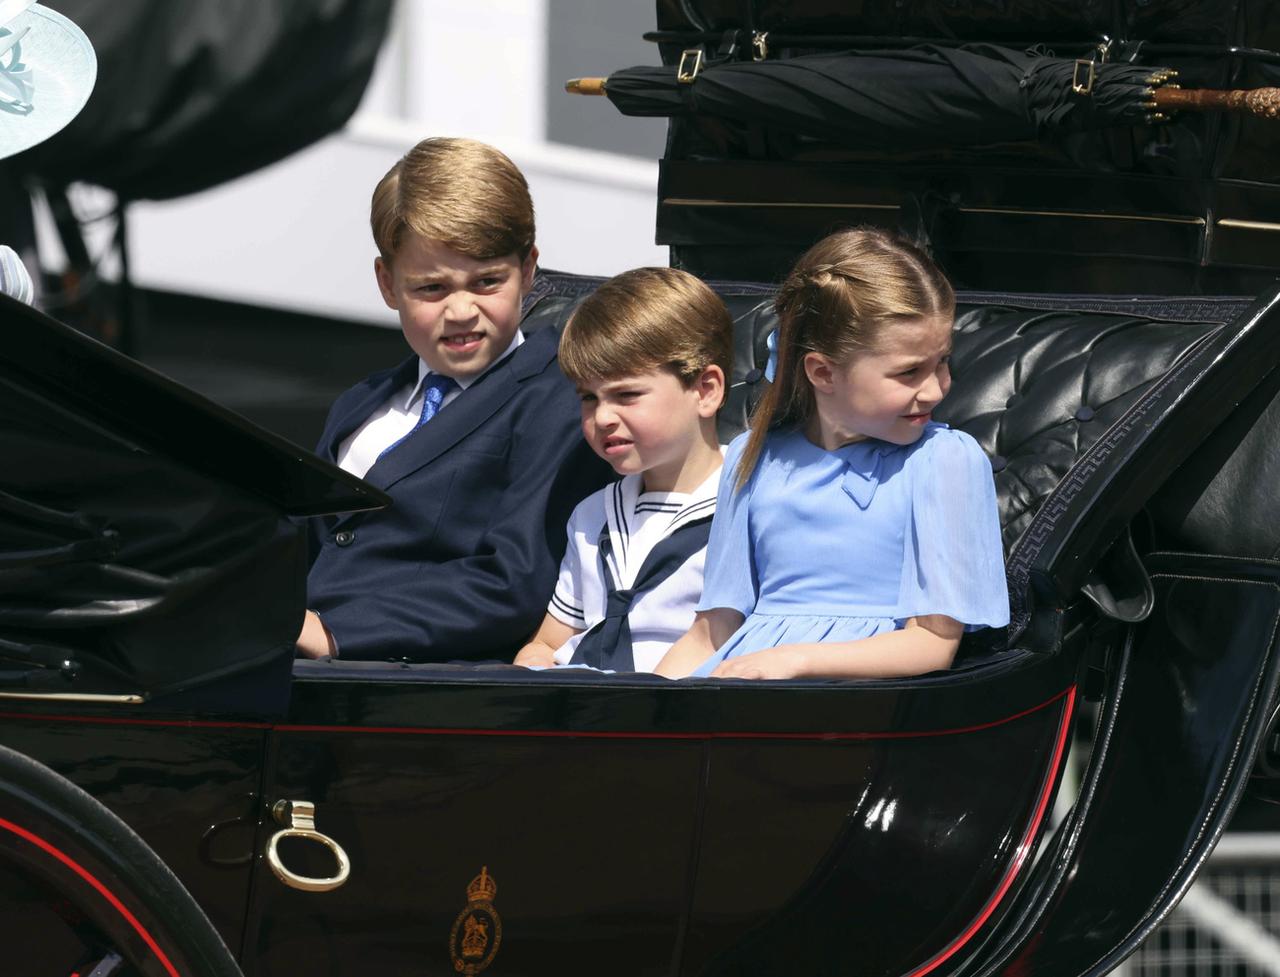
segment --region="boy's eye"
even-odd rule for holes
[[[596,395],[589,393],[580,393],[580,399],[582,403],[593,403],[597,400]]]
[[[487,276],[477,280],[478,287],[489,289],[499,287],[502,283],[504,279],[494,276]]]
[[[895,375],[905,377],[910,376],[916,373],[919,367],[913,366],[899,372]]]
[[[425,294],[440,294],[443,290],[443,286],[438,283],[425,283],[417,287],[419,292]]]

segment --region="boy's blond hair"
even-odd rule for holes
[[[605,282],[576,308],[562,333],[559,349],[560,369],[574,382],[582,385],[666,368],[689,388],[709,365],[719,366],[727,379],[731,375],[733,350],[732,320],[722,300],[696,276],[675,269],[654,267],[629,270]]]
[[[375,188],[371,205],[371,230],[383,260],[391,263],[402,242],[406,230],[440,243],[471,258],[481,260],[515,254],[523,261],[534,246],[535,225],[533,205],[524,176],[508,157],[490,145],[463,138],[429,138],[418,143],[388,171]]]

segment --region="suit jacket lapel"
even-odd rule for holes
[[[361,398],[354,403],[337,423],[332,434],[322,446],[327,460],[336,463],[339,446],[348,437],[395,393],[417,379],[419,357],[413,355],[383,377],[382,381],[372,384]]]
[[[538,331],[508,357],[495,365],[431,420],[417,429],[394,449],[378,460],[365,476],[366,481],[384,490],[433,461],[468,435],[501,409],[514,395],[522,382],[540,373],[555,356],[557,337]]]

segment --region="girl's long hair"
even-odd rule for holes
[[[837,364],[846,364],[857,353],[874,348],[880,331],[886,323],[911,319],[954,316],[955,295],[949,282],[928,255],[911,243],[876,228],[862,227],[834,233],[815,244],[801,257],[780,288],[774,304],[779,317],[776,377],[752,415],[749,437],[735,476],[738,488],[747,485],[771,429],[805,424],[815,411],[814,393],[803,368],[805,353],[819,352]]]

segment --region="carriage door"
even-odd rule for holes
[[[703,740],[678,730],[678,717],[659,717],[654,685],[552,684],[546,681],[477,680],[475,669],[454,680],[424,678],[417,668],[299,664],[289,721],[274,730],[264,791],[264,805],[275,809],[261,835],[243,963],[249,977],[288,975],[415,974],[424,977],[478,973],[492,966],[494,974],[669,974],[678,951],[692,868],[694,819],[703,757]]]

